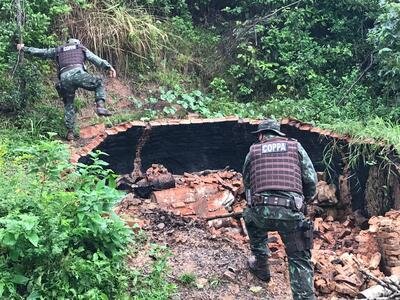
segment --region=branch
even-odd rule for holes
[[[366,271],[362,265],[357,259],[353,257],[353,261],[356,263],[359,268],[359,271],[363,274],[368,278],[374,281],[383,287],[389,290],[393,293],[396,294],[400,293],[400,289],[397,288],[397,284],[394,284],[390,279],[389,283],[388,281],[384,279],[382,280],[378,278],[372,274]]]
[[[299,0],[279,8],[275,10],[269,14],[262,17],[259,17],[252,20],[247,21],[244,23],[245,29],[244,27],[243,31],[239,31],[237,37],[240,38],[240,36],[246,35],[249,31],[253,29],[257,24],[264,22],[266,22],[268,19],[277,14],[281,11],[285,9],[293,6],[298,4],[303,1],[301,0]]]
[[[340,104],[346,97],[346,96],[354,87],[364,76],[368,70],[372,67],[373,63],[373,53],[371,53],[370,56],[370,62],[369,64],[363,71],[359,76],[351,85],[345,92],[343,96],[337,103],[338,104]]]
[[[23,25],[24,19],[23,4],[20,2],[24,0],[17,0],[15,1],[16,15],[16,20],[17,24],[18,34],[19,43],[23,45]],[[18,52],[17,60],[12,72],[12,77],[14,77],[15,72],[18,66],[23,63],[24,57],[24,52],[20,50]]]

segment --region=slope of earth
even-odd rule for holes
[[[122,202],[116,212],[129,223],[139,223],[149,238],[149,242],[168,246],[172,252],[169,263],[171,270],[170,280],[178,285],[178,290],[172,299],[219,299],[223,300],[238,299],[290,299],[291,295],[286,262],[282,259],[270,259],[272,279],[269,284],[263,283],[249,273],[247,267],[247,257],[250,255],[247,244],[240,243],[228,237],[214,234],[207,227],[205,222],[191,220],[160,210],[154,202],[132,199]],[[146,251],[140,251],[136,257],[131,258],[130,263],[133,267],[148,266],[151,260]],[[185,276],[193,276],[193,282],[189,284],[183,283],[181,278]]]
[[[134,113],[135,111],[134,98],[141,102],[144,100],[145,96],[136,94],[135,95],[129,83],[121,79],[115,78],[107,78],[105,81],[107,95],[106,106],[114,116],[121,116]],[[77,118],[80,128],[97,123],[102,123],[108,120],[108,118],[101,118],[96,115],[95,111],[94,94],[83,90],[79,90],[77,96],[80,96],[85,99],[82,108],[78,110]]]

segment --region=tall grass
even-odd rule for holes
[[[172,48],[169,39],[170,34],[162,29],[161,22],[157,20],[140,7],[131,8],[126,6],[123,1],[109,0],[93,0],[88,7],[74,5],[70,13],[62,17],[61,22],[69,30],[69,35],[81,40],[83,44],[100,56],[110,61],[113,65],[117,66],[120,72],[127,73],[131,64],[138,64],[142,67],[150,63],[159,63],[163,58],[165,51]]]
[[[337,121],[329,124],[317,124],[320,126],[338,133],[351,136],[352,143],[364,143],[367,141],[375,142],[376,144],[380,144],[385,148],[394,148],[400,154],[400,125],[384,119],[380,117],[375,117],[363,122],[354,120],[346,120],[341,122]]]

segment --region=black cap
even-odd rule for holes
[[[257,130],[251,133],[259,133],[265,131],[272,131],[281,136],[285,136],[285,134],[280,131],[280,125],[276,120],[270,119],[265,119],[259,124]]]

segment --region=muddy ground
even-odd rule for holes
[[[248,244],[244,244],[226,236],[212,234],[205,222],[186,219],[158,209],[155,204],[148,201],[135,205],[130,205],[125,201],[116,211],[125,218],[129,217],[141,224],[143,229],[149,238],[149,242],[168,246],[173,255],[169,258],[169,265],[171,269],[170,280],[178,286],[178,290],[172,299],[219,299],[223,300],[238,299],[291,299],[291,295],[286,262],[282,259],[270,259],[272,278],[271,282],[267,284],[259,280],[249,273],[247,269],[247,258],[250,254]],[[128,262],[133,266],[142,267],[149,264],[151,260],[146,251],[141,251]],[[189,275],[196,280],[189,284],[182,283],[180,279],[183,274]]]

